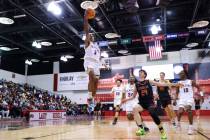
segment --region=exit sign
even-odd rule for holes
[[[125,39],[121,39],[120,42],[121,45],[131,44],[131,38],[127,38]]]

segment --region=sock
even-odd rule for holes
[[[193,125],[189,125],[189,128],[192,129],[193,127]]]
[[[139,128],[143,128],[145,127],[141,124],[142,125],[138,125]]]
[[[163,125],[158,125],[159,130],[162,134],[164,131],[164,130],[162,126]]]
[[[88,98],[92,98],[92,92],[88,92]]]

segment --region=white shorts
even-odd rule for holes
[[[115,99],[114,102],[114,107],[119,106],[121,103],[121,99]]]
[[[138,103],[137,102],[133,101],[128,101],[126,104],[126,112],[128,113],[133,112],[133,110],[134,106]]]
[[[100,76],[100,64],[99,63],[87,60],[84,60],[84,67],[86,72],[89,73],[89,72],[88,68],[93,69],[93,71],[96,76]]]
[[[194,103],[194,99],[193,98],[190,98],[186,99],[179,99],[178,102],[178,107],[181,108],[179,107],[184,108],[187,106],[191,106],[192,107]]]

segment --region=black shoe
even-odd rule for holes
[[[149,128],[148,127],[144,127],[144,129],[147,133],[149,130]]]
[[[112,124],[115,125],[117,124],[117,119],[116,118],[114,119]]]

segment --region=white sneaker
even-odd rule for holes
[[[181,127],[180,122],[177,122],[176,127],[175,125],[176,130],[181,130]]]
[[[193,133],[193,126],[191,125],[189,125],[188,131],[188,135],[192,135]]]

